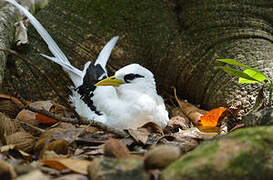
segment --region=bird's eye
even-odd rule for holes
[[[134,74],[130,73],[132,74],[128,74],[124,76],[124,81],[127,83],[131,83],[129,82],[137,78],[143,78],[144,76],[138,74]]]

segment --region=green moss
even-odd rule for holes
[[[272,148],[273,148],[273,138],[272,134],[273,130],[273,126],[266,126],[268,127],[263,127],[247,128],[236,130],[236,131],[231,133],[227,138],[234,139],[235,139],[240,142],[248,144],[256,147],[257,148],[264,148],[268,146]]]
[[[243,128],[245,129],[237,130],[227,136],[211,142],[204,143],[194,150],[188,153],[172,164],[162,172],[162,179],[215,179],[219,178],[224,179],[269,179],[273,176],[272,143],[271,144],[273,127],[266,126],[268,127]]]
[[[177,161],[169,166],[168,169],[170,169],[174,174],[179,173],[181,173],[190,174],[194,176],[195,174],[197,175],[200,173],[196,171],[196,169],[197,167],[204,166],[205,169],[212,167],[213,165],[211,164],[213,161],[214,156],[213,155],[219,148],[218,142],[214,141],[212,142],[207,142],[202,144],[197,148],[200,150],[196,151],[193,151],[187,154]],[[183,166],[181,166],[181,164],[179,162],[183,163]]]

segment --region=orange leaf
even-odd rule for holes
[[[221,107],[219,108],[217,108],[212,110],[200,117],[200,126],[212,127],[216,127],[220,125],[222,119],[225,114],[225,112],[229,109]]]
[[[57,122],[56,120],[48,117],[44,115],[37,113],[36,116],[36,120],[41,123],[44,124],[53,124]]]
[[[42,163],[46,165],[52,167],[50,168],[54,168],[58,170],[69,169],[74,172],[82,174],[87,174],[87,168],[91,163],[91,161],[75,159],[65,158],[56,158],[52,159],[48,159],[40,160]]]

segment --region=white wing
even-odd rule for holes
[[[56,63],[62,66],[64,70],[68,73],[73,82],[76,81],[78,81],[78,79],[82,79],[83,75],[83,72],[71,65],[67,58],[55,42],[49,34],[36,18],[27,10],[22,6],[19,4],[14,0],[4,0],[12,4],[22,11],[30,21],[31,23],[47,44],[49,49],[54,56],[55,57],[50,57],[45,55],[41,55]]]
[[[119,37],[120,36],[116,36],[112,38],[104,47],[101,51],[97,59],[94,64],[95,65],[100,64],[104,71],[105,71],[107,77],[107,74],[106,65],[111,53],[113,48],[114,48],[117,41]]]

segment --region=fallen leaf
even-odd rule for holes
[[[6,99],[11,101],[17,105],[19,107],[17,108],[23,109],[24,107],[23,103],[21,101],[14,97],[4,94],[0,94],[0,99]]]
[[[22,132],[22,128],[20,127],[20,123],[15,121],[16,120],[11,119],[4,114],[2,113],[0,113],[0,139],[2,142],[5,141],[4,138],[4,136],[7,136],[12,134],[16,132],[21,130]]]
[[[216,127],[220,125],[221,121],[223,118],[223,117],[228,109],[227,108],[219,107],[221,108],[217,108],[212,110],[200,117],[200,126],[212,127]]]
[[[58,131],[52,134],[52,137],[57,140],[64,140],[68,142],[69,143],[71,143],[75,141],[80,135],[84,133],[85,129],[83,128],[76,128],[72,129],[67,129],[62,131]]]
[[[31,151],[34,147],[35,146],[36,138],[29,133],[25,132],[17,132],[15,133],[10,135],[6,137],[5,136],[5,141],[7,145],[13,144],[20,149],[27,152]]]
[[[199,124],[199,121],[201,116],[207,112],[203,110],[202,110],[191,104],[185,101],[179,99],[176,93],[176,89],[174,88],[173,87],[174,91],[174,95],[177,102],[184,113],[194,124],[196,126],[200,125]]]
[[[238,113],[241,109],[241,106],[234,108],[224,108],[222,107],[214,109],[208,112],[202,116],[200,118],[200,123],[198,127],[200,131],[205,132],[216,132],[221,133],[219,132],[224,130],[222,129],[226,127],[221,127],[224,118],[230,115],[232,115],[232,117],[236,119],[236,117]]]
[[[159,133],[163,135],[164,134],[162,128],[158,125],[153,122],[148,122],[141,127],[139,128],[144,128],[148,130],[148,132],[153,133]]]
[[[187,129],[193,126],[191,122],[188,118],[179,116],[175,116],[173,117],[169,120],[168,125],[169,126],[174,128],[177,127],[181,129]]]
[[[76,173],[85,174],[87,174],[87,168],[90,164],[91,166],[91,161],[75,159],[67,158],[56,158],[52,159],[43,159],[39,161],[46,165],[50,167],[55,169],[60,170],[68,169]]]
[[[29,154],[19,149],[16,145],[12,144],[11,145],[7,145],[1,146],[0,151],[2,153],[8,152],[10,151],[14,151],[14,150],[18,152],[23,158],[30,161],[31,159],[32,161],[32,156]]]
[[[215,136],[219,135],[219,133],[217,132],[203,132],[198,129],[200,128],[195,127],[191,127],[193,128],[190,128],[186,130],[180,130],[179,132],[175,133],[174,132],[174,137],[188,137],[198,139],[211,139]]]
[[[128,131],[129,135],[133,137],[133,138],[136,142],[141,143],[144,145],[147,143],[148,137],[150,133],[149,133],[147,129],[144,128],[140,128],[136,130],[134,129],[128,129]]]
[[[53,124],[57,122],[59,122],[55,120],[55,119],[47,117],[47,116],[37,113],[35,114],[35,118],[39,123],[46,124]]]
[[[17,115],[24,107],[23,103],[22,103],[16,98],[8,95],[2,94],[0,94],[0,112],[2,112],[6,115],[11,118],[15,118]]]
[[[37,101],[32,103],[28,106],[41,110],[45,110],[55,114],[55,115],[63,117],[71,117],[72,113],[73,112],[69,112],[65,107],[58,104],[54,102],[50,101]],[[16,116],[21,120],[27,122],[34,125],[41,124],[51,125],[57,122],[59,122],[54,119],[38,113],[35,113],[25,109],[24,109]]]
[[[69,143],[67,141],[63,140],[56,140],[52,142],[49,142],[51,143],[45,145],[43,150],[42,152],[48,151],[52,150],[53,151],[57,154],[64,154],[64,155],[68,153],[68,149]],[[43,156],[43,153],[40,155]]]

